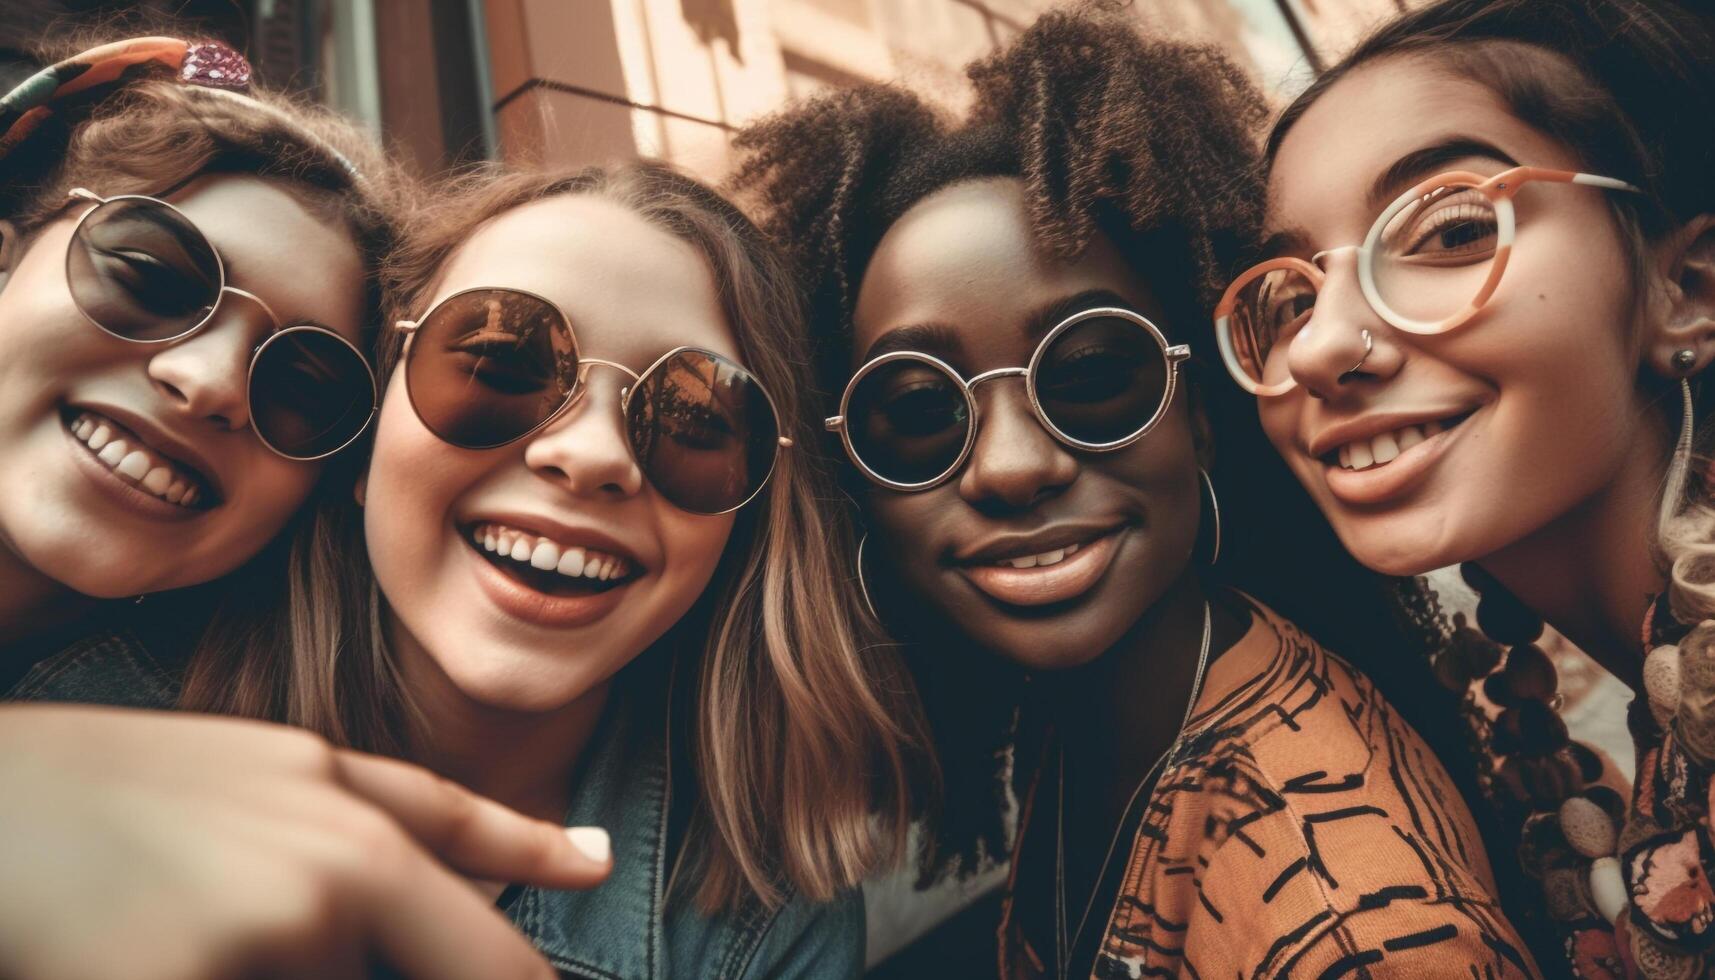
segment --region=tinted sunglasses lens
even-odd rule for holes
[[[1113,316],[1097,316],[1081,321],[1060,333],[1041,354],[1034,380],[1036,395],[1047,418],[1064,435],[1079,442],[1100,445],[1117,442],[1137,433],[1152,421],[1163,406],[1170,372],[1163,348],[1148,329],[1129,319]]]
[[[886,362],[868,372],[855,384],[847,405],[846,431],[855,455],[869,470],[889,481],[910,485],[929,482],[947,473],[957,462],[967,442],[971,422],[969,405],[958,381],[928,361],[904,358]]]
[[[569,325],[554,306],[532,295],[508,290],[478,290],[452,296],[433,309],[414,335],[406,367],[407,391],[413,407],[424,424],[444,441],[463,448],[484,449],[506,444],[526,434],[551,417],[570,396],[577,374],[577,355]]]
[[[284,456],[300,459],[315,459],[341,449],[364,430],[375,406],[376,394],[370,369],[359,352],[336,335],[318,328],[296,327],[272,336],[257,354],[250,375],[250,407],[255,430],[270,447]]]
[[[635,455],[644,474],[663,497],[683,510],[704,514],[723,513],[744,503],[762,487],[774,466],[779,425],[760,382],[737,364],[701,351],[680,351],[665,360],[638,382],[628,404],[627,426]]]
[[[187,219],[166,205],[142,199],[122,198],[98,206],[79,223],[67,250],[67,279],[74,302],[85,315],[104,330],[132,341],[160,341],[179,336],[198,326],[218,300],[222,283],[219,260],[205,237]]]

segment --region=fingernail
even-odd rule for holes
[[[472,885],[487,901],[492,902],[498,900],[508,886],[506,882],[483,879],[469,879]]]
[[[597,827],[572,827],[566,829],[565,833],[574,847],[590,860],[597,863],[607,863],[611,857],[611,843],[609,835],[605,829]]]

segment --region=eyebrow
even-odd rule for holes
[[[945,323],[927,322],[903,326],[889,331],[876,339],[865,353],[863,361],[867,362],[885,354],[901,351],[917,351],[940,355],[952,354],[964,349],[957,328]],[[1104,307],[1132,308],[1134,304],[1110,289],[1089,289],[1045,303],[1028,312],[1023,319],[1025,334],[1032,338],[1039,338],[1071,316],[1089,309]]]
[[[1519,166],[1512,157],[1492,144],[1475,138],[1454,137],[1409,152],[1392,163],[1372,183],[1365,197],[1366,209],[1377,212],[1396,197],[1401,189],[1439,171],[1452,162],[1475,157],[1490,159],[1510,166]],[[1309,237],[1302,229],[1292,228],[1271,234],[1254,253],[1259,262],[1285,254],[1307,253],[1315,250]]]
[[[1508,154],[1488,142],[1473,138],[1455,137],[1406,153],[1389,166],[1372,182],[1366,197],[1367,205],[1373,210],[1378,210],[1394,199],[1403,188],[1439,171],[1451,162],[1475,157],[1489,159],[1512,166],[1519,165]]]

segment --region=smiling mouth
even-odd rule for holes
[[[1452,430],[1474,415],[1474,410],[1443,419],[1410,425],[1374,436],[1354,440],[1326,453],[1319,457],[1325,465],[1355,472],[1374,470],[1392,463],[1404,453],[1436,436]]]
[[[642,576],[643,569],[629,558],[584,547],[568,545],[537,533],[492,522],[483,522],[467,527],[463,537],[481,557],[516,583],[547,596],[572,597],[599,595],[627,585]]]
[[[92,457],[116,476],[140,491],[169,504],[189,510],[208,510],[219,502],[205,477],[189,465],[160,453],[123,425],[99,413],[87,410],[73,409],[65,413],[62,420],[67,431],[88,450]]]
[[[1092,532],[1086,539],[1041,552],[1009,555],[963,564],[960,569],[967,580],[990,598],[1009,607],[1057,607],[1083,596],[1103,578],[1115,555],[1119,539],[1127,524],[1118,527]]]

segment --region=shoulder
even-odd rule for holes
[[[1248,718],[1238,720],[1192,764],[1202,767],[1201,806],[1208,829],[1199,884],[1204,929],[1233,932],[1222,923],[1243,924],[1233,943],[1246,948],[1255,968],[1270,975],[1356,968],[1385,960],[1397,968],[1408,955],[1493,964],[1498,975],[1529,973],[1528,953],[1500,912],[1480,835],[1458,789],[1428,746],[1361,673],[1280,618],[1263,611],[1280,643],[1280,663]]]
[[[157,709],[172,708],[177,701],[180,687],[179,676],[161,662],[129,631],[103,629],[81,638],[35,665],[5,696],[3,700],[70,702]]]
[[[738,975],[747,978],[804,978],[808,980],[832,980],[858,977],[864,972],[865,916],[861,892],[852,890],[824,903],[811,903],[795,897],[773,912],[760,914],[770,916],[750,961]]]

